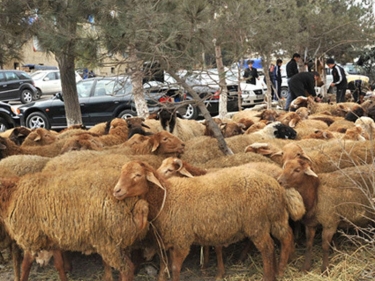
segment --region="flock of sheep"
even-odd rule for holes
[[[299,98],[292,102],[290,113],[264,109],[260,112],[248,110],[237,112],[228,120],[214,119],[234,155],[224,156],[212,134],[212,130],[202,122],[177,118],[175,113],[163,110],[153,119],[132,118],[125,120],[117,118],[89,129],[77,125],[60,132],[42,129],[29,130],[21,126],[0,135],[0,245],[2,249],[9,248],[12,256],[15,280],[27,281],[33,261],[46,265],[52,256],[61,281],[68,280],[66,273],[72,268],[66,252],[97,253],[102,257],[104,267],[103,280],[113,280],[112,269],[118,270],[122,281],[133,280],[138,261],[144,257],[153,258],[156,254],[160,263],[158,281],[166,280],[169,274],[174,281],[180,280],[181,269],[192,245],[203,246],[204,259],[203,267],[207,266],[209,247],[214,247],[218,266],[216,278],[223,278],[225,274],[223,247],[246,239],[259,250],[263,264],[263,280],[270,281],[282,276],[294,252],[295,240],[300,225],[305,227],[306,247],[303,270],[308,271],[312,266],[314,237],[318,228],[322,227],[322,273],[328,270],[331,240],[339,227],[359,227],[371,223],[374,217],[374,152],[373,133],[375,126],[371,113],[375,105],[371,99],[360,105],[355,103],[327,104],[317,103],[307,98]],[[275,244],[281,248],[276,258]],[[245,257],[249,254],[245,248],[241,257]]]

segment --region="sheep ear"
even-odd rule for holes
[[[298,156],[301,158],[307,160],[311,163],[312,163],[312,161],[310,157],[303,153]]]
[[[147,125],[143,123],[142,122],[141,126],[149,129],[151,128]]]
[[[176,160],[175,158],[173,162],[176,166],[177,164],[178,169],[177,170],[180,174],[190,178],[194,177],[183,165],[183,161],[182,163],[181,159],[176,158]]]
[[[289,127],[294,128],[296,125],[297,121],[294,117],[294,119],[290,120],[289,125]]]
[[[38,134],[36,138],[33,140],[36,142],[41,140],[41,136]]]
[[[153,145],[151,151],[154,152],[158,148],[160,143],[159,140],[153,139]]]
[[[151,182],[163,189],[165,189],[160,182],[155,176],[153,172],[149,171],[146,174],[146,179]]]
[[[187,177],[191,178],[195,177],[188,171],[187,171],[185,167],[182,167],[179,171],[181,174]]]
[[[314,172],[312,171],[310,167],[309,167],[305,170],[305,174],[310,176],[317,177],[318,179],[318,175]]]
[[[276,152],[271,155],[271,157],[278,156],[283,156],[283,151],[281,150],[277,152]]]

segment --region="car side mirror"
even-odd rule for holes
[[[46,77],[42,80],[45,81],[49,81],[50,80],[49,77]]]
[[[61,92],[58,92],[54,94],[54,97],[59,99],[64,102],[63,96]]]

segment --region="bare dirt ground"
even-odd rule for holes
[[[277,280],[294,281],[313,281],[318,280],[331,281],[335,280],[339,281],[362,281],[375,280],[375,270],[373,266],[375,262],[374,255],[369,252],[368,246],[364,247],[355,246],[346,239],[338,239],[337,247],[330,257],[332,266],[328,277],[320,274],[321,255],[320,239],[316,239],[314,249],[314,262],[312,271],[305,275],[299,271],[304,261],[303,256],[304,250],[304,246],[297,246],[295,256],[289,265],[283,278]],[[246,242],[239,242],[224,249],[226,273],[224,280],[233,281],[255,281],[262,280],[262,264],[260,255],[256,249],[252,249],[247,258],[244,262],[239,264],[237,261]],[[77,253],[71,253],[71,257],[73,268],[72,272],[68,276],[70,281],[94,281],[101,280],[103,272],[102,262],[100,256],[96,255],[87,256]],[[216,273],[216,257],[214,251],[210,254],[210,260],[209,267],[204,274],[199,266],[200,254],[200,247],[194,246],[184,263],[181,273],[181,281],[214,281]],[[47,267],[40,267],[36,264],[33,265],[29,280],[32,281],[52,281],[59,280],[58,276],[51,262]],[[156,274],[158,266],[158,259],[154,257],[154,260],[143,264],[140,270],[135,277],[135,281],[143,281],[156,280]],[[8,263],[0,266],[0,281],[13,280],[13,270],[8,251],[2,252]],[[118,272],[113,271],[115,281],[118,277]]]

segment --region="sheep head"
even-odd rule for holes
[[[157,174],[154,169],[147,164],[141,161],[132,161],[127,163],[122,167],[119,179],[114,188],[113,195],[118,200],[122,200],[129,197],[139,196],[143,197],[149,190],[149,184],[150,182],[158,186],[163,189],[164,188]]]
[[[150,136],[150,138],[149,139],[152,145],[151,153],[152,152],[154,152],[158,154],[173,154],[177,153],[178,155],[184,153],[185,143],[183,142],[177,137],[166,131],[162,131]]]
[[[186,169],[182,160],[178,158],[173,157],[169,157],[169,158],[164,159],[161,165],[157,170],[158,173],[166,178],[169,178],[173,176],[178,176],[193,177],[193,175]]]
[[[283,167],[283,171],[278,179],[279,183],[285,187],[291,187],[298,188],[314,178],[318,178],[318,175],[312,170],[309,162],[299,158],[293,158],[295,159],[288,160],[284,163]]]

